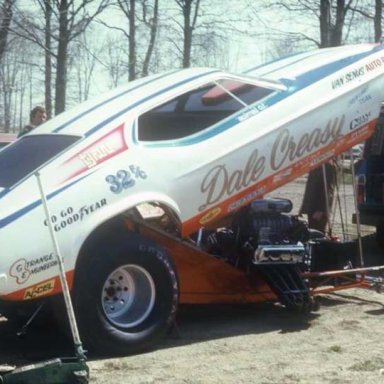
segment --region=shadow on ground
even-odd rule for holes
[[[235,336],[279,331],[284,333],[301,331],[310,327],[311,321],[319,315],[313,313],[305,315],[291,313],[279,305],[267,304],[237,306],[225,305],[214,305],[182,306],[179,311],[175,324],[170,332],[156,348],[171,348],[211,340]],[[74,356],[74,349],[70,338],[62,333],[51,321],[44,325],[39,324],[31,327],[25,336],[21,338],[17,336],[18,329],[3,318],[0,322],[0,365],[8,364],[18,366],[52,358]],[[90,356],[90,360],[101,358],[97,356]]]

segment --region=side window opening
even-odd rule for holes
[[[216,82],[212,82],[196,89],[192,90],[177,97],[141,115],[138,120],[138,137],[139,141],[157,141],[179,139],[202,131],[244,108],[248,105],[262,99],[274,91],[272,90],[236,80],[223,79]]]

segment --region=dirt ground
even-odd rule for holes
[[[184,383],[258,383],[262,384],[325,383],[339,384],[352,383],[376,384],[384,381],[383,329],[384,315],[384,295],[372,291],[356,289],[337,294],[322,296],[320,310],[307,316],[294,315],[277,305],[263,305],[240,307],[223,306],[186,308],[181,309],[178,318],[178,331],[168,335],[155,351],[139,355],[107,359],[91,359],[88,363],[90,370],[90,383],[108,384],[159,383],[179,384]],[[17,338],[12,327],[5,320],[0,325],[0,363],[20,365],[58,356],[69,356],[72,351],[70,344],[53,329],[34,328],[24,339]]]
[[[371,290],[353,289],[335,294],[320,296],[321,303],[319,311],[306,315],[296,315],[288,312],[278,304],[268,304],[245,306],[201,306],[180,308],[177,320],[177,328],[153,351],[144,354],[119,358],[93,358],[88,363],[90,370],[90,383],[130,383],[170,383],[174,384],[189,383],[255,383],[259,384],[328,383],[336,384],[353,383],[376,384],[384,381],[384,354],[383,350],[384,322],[384,295]],[[70,343],[53,328],[44,328],[36,326],[22,339],[16,337],[14,327],[3,318],[0,322],[0,364],[23,364],[46,358],[69,355],[72,351]],[[288,186],[274,194],[299,199],[303,182]],[[376,253],[376,257],[381,258],[381,252],[373,246],[367,251]],[[373,235],[365,238],[364,247],[373,242]]]
[[[241,308],[225,307],[188,309],[179,318],[179,335],[167,338],[158,350],[143,355],[103,361],[91,362],[92,378],[91,382],[98,383],[272,383],[280,384],[303,383],[355,383],[376,384],[384,381],[384,359],[382,345],[384,306],[384,296],[372,292],[355,290],[346,294],[323,297],[320,311],[306,318],[293,316],[278,306],[264,306]]]

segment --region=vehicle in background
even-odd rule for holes
[[[350,150],[346,151],[343,155],[344,155],[344,159],[351,160],[351,158],[355,161],[361,159],[363,155],[364,149],[364,144],[360,144],[353,146]]]
[[[4,147],[17,139],[17,134],[11,133],[0,133],[0,149]]]
[[[376,129],[372,137],[366,141],[362,160],[359,163],[356,174],[357,180],[357,192],[360,222],[361,224],[375,226],[378,243],[384,246],[384,106],[382,106]]]

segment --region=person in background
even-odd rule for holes
[[[331,213],[337,185],[338,161],[336,157],[324,165],[325,170],[326,188],[325,192],[324,183],[323,166],[320,166],[314,169],[309,172],[301,208],[298,215],[307,214],[309,228],[315,229],[325,233],[329,219],[328,215]],[[326,192],[328,197],[326,199]],[[328,208],[327,205],[327,199],[328,201]]]
[[[21,137],[46,121],[47,117],[46,111],[44,107],[40,106],[36,106],[31,110],[30,115],[30,123],[25,126],[20,132],[17,137]]]

